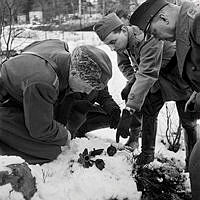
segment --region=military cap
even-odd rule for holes
[[[145,31],[148,25],[153,18],[164,6],[169,5],[167,4],[169,3],[164,0],[147,0],[139,6],[134,12],[131,16],[130,20],[130,24],[138,26],[142,31]]]
[[[75,74],[82,80],[98,90],[99,89],[101,89],[105,87],[112,76],[112,64],[110,59],[106,53],[102,50],[91,45],[82,45],[75,48],[72,53],[71,60],[71,65],[70,72],[72,75],[74,70]]]
[[[122,25],[123,25],[123,23],[118,16],[114,13],[111,13],[105,16],[98,22],[94,25],[93,29],[97,34],[102,41],[104,41],[107,36],[114,30]]]

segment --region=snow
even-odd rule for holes
[[[132,153],[124,149],[118,150],[116,154],[112,157],[107,155],[106,150],[112,144],[116,146],[120,149],[126,141],[126,139],[121,139],[119,144],[115,144],[115,134],[116,130],[105,128],[88,133],[86,138],[72,140],[70,147],[63,147],[62,152],[56,160],[50,163],[39,165],[28,165],[31,169],[32,174],[36,179],[37,187],[37,191],[32,198],[32,200],[94,200],[105,200],[117,198],[117,199],[122,200],[126,198],[130,200],[140,200],[141,193],[137,191],[136,184],[132,176],[132,166],[133,164]],[[109,56],[113,65],[113,76],[109,83],[109,90],[113,97],[122,109],[125,103],[121,100],[120,93],[127,82],[120,72],[117,65],[116,53],[111,51],[108,47],[100,42],[94,33],[67,33],[60,35],[57,31],[55,34],[51,33],[51,37],[54,38],[65,39],[68,43],[71,52],[76,46],[83,44],[92,44],[104,50]],[[181,148],[177,153],[171,152],[167,150],[167,145],[162,145],[161,140],[166,141],[165,133],[166,127],[166,120],[165,107],[163,107],[159,114],[158,123],[158,129],[156,145],[156,154],[163,154],[164,157],[179,159],[184,167],[185,154],[183,138],[181,140]],[[90,151],[94,149],[105,149],[101,155],[95,156],[94,160],[98,158],[102,159],[105,163],[105,167],[103,170],[99,170],[95,165],[89,168],[84,168],[78,161],[79,155],[86,147]],[[18,192],[12,191],[10,184],[0,186],[0,199],[23,200],[23,196]],[[5,170],[6,165],[13,163],[19,163],[23,162],[23,159],[14,156],[10,157],[4,156],[0,156],[0,170]],[[177,127],[178,118],[177,113],[174,107],[174,103],[170,101],[169,105],[172,111],[174,126]],[[37,32],[39,39],[44,39],[44,33]],[[16,46],[22,42],[22,38],[18,38],[15,44]],[[28,43],[32,42],[34,39],[27,38]],[[187,182],[188,186],[189,188],[189,182]]]

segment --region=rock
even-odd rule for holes
[[[24,163],[16,164],[12,164],[5,166],[11,170],[12,171],[0,171],[0,186],[10,183],[12,187],[13,190],[17,192],[21,192],[22,193],[25,200],[30,200],[33,196],[37,190],[36,185],[35,177],[32,176],[31,171],[27,164],[28,163],[22,162]]]

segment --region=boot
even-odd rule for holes
[[[139,154],[136,158],[136,163],[138,166],[142,166],[150,163],[154,161],[154,154],[152,153],[150,154],[148,153],[143,152]]]
[[[139,139],[141,131],[141,128],[137,128],[135,129],[131,128],[130,131],[130,136],[128,140],[125,145],[126,146],[127,146],[129,150],[133,152],[134,150],[139,148]]]
[[[157,122],[157,116],[145,116],[144,114],[143,118],[142,141],[142,152],[137,156],[136,160],[136,164],[139,165],[144,165],[148,164],[153,161],[154,161],[155,142],[156,140]]]

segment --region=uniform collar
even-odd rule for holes
[[[142,36],[140,35],[144,33],[137,27],[135,26],[127,26],[128,34],[128,42],[127,49],[128,51],[132,49],[139,48],[139,47],[143,41],[141,38],[139,40],[139,36]],[[143,36],[142,37],[143,39]]]

